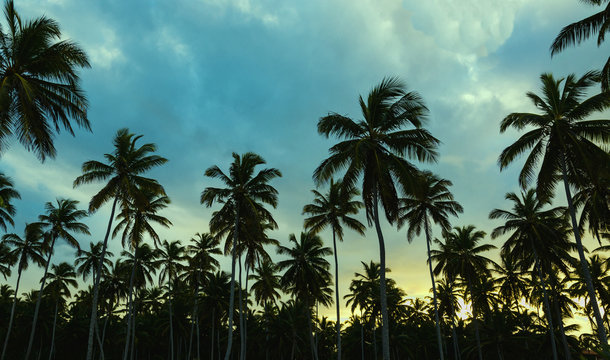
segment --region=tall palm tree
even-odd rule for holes
[[[591,5],[604,6],[604,3],[609,3],[600,11],[588,17],[564,27],[557,36],[553,42],[550,48],[552,56],[562,51],[571,46],[581,43],[597,33],[597,45],[599,46],[604,42],[606,33],[610,25],[610,4],[608,0],[580,0]],[[610,90],[610,56],[602,70],[602,90],[606,91]]]
[[[281,279],[281,284],[284,289],[298,299],[304,300],[307,305],[307,312],[309,320],[309,333],[311,349],[313,358],[317,360],[318,356],[314,343],[312,328],[311,312],[314,302],[324,299],[323,289],[329,285],[332,281],[331,276],[329,272],[330,264],[324,257],[332,254],[331,249],[323,246],[323,242],[319,236],[309,232],[302,232],[298,241],[294,234],[289,235],[289,240],[292,245],[290,248],[282,245],[278,246],[278,253],[290,257],[277,263],[279,268],[285,271]]]
[[[161,283],[167,281],[168,291],[169,318],[170,336],[170,358],[174,360],[174,341],[173,330],[172,307],[172,283],[185,268],[185,266],[179,262],[185,260],[185,247],[182,246],[179,240],[173,241],[171,243],[165,240],[161,243],[161,248],[158,249],[159,255],[158,265],[160,266],[159,281]]]
[[[432,285],[437,338],[440,359],[444,360],[444,354],[442,348],[442,342],[439,317],[435,282],[430,255],[430,245],[432,237],[432,230],[430,224],[430,218],[445,231],[449,231],[451,227],[448,219],[449,215],[455,216],[463,211],[462,206],[454,200],[453,196],[448,189],[452,184],[449,180],[441,179],[428,171],[424,171],[420,176],[403,199],[400,199],[400,205],[398,223],[400,228],[404,223],[408,223],[407,240],[410,242],[424,230],[426,238],[428,264]]]
[[[588,89],[599,81],[600,75],[598,71],[590,71],[578,79],[573,74],[564,79],[556,79],[550,74],[541,74],[543,97],[528,91],[527,95],[542,114],[526,113],[512,113],[502,120],[500,127],[501,133],[512,127],[518,130],[532,127],[514,143],[502,151],[498,161],[501,169],[505,168],[524,152],[530,151],[519,177],[520,184],[524,189],[530,181],[537,177],[536,195],[543,201],[551,198],[554,188],[560,177],[562,178],[581,266],[587,282],[595,317],[598,324],[602,324],[602,319],[596,299],[583,248],[571,192],[569,177],[583,169],[588,172],[597,165],[591,161],[603,159],[609,163],[610,156],[597,146],[601,143],[607,144],[610,140],[610,120],[585,120],[592,114],[610,107],[610,96],[605,92],[585,98]],[[598,336],[602,344],[607,344],[607,336],[604,326],[598,326]],[[540,159],[542,164],[536,173]]]
[[[560,266],[562,270],[567,271],[567,266],[563,264],[569,256],[565,248],[561,246],[562,236],[560,229],[565,221],[565,208],[557,207],[546,210],[543,208],[550,203],[538,199],[534,190],[530,189],[519,196],[514,193],[507,193],[505,198],[513,203],[511,211],[495,209],[489,215],[490,219],[502,219],[506,220],[505,224],[494,229],[491,235],[493,239],[506,234],[511,234],[502,247],[503,256],[512,258],[519,262],[521,269],[526,271],[533,265],[537,273],[533,278],[537,277],[544,296],[545,311],[549,328],[549,332],[554,359],[557,359],[555,340],[551,309],[545,279],[542,273],[551,271],[551,265]]]
[[[77,273],[82,276],[84,282],[89,276],[93,275],[98,266],[98,264],[101,260],[101,253],[103,244],[101,241],[96,243],[90,242],[89,246],[91,250],[87,251],[81,249],[77,252],[77,256],[75,260],[75,264]],[[103,262],[102,273],[107,273],[109,270],[109,266],[112,266],[112,261],[107,258],[115,255],[111,252],[107,250],[106,257]]]
[[[189,277],[186,281],[191,284],[195,284],[194,297],[194,303],[192,315],[193,322],[191,324],[191,328],[188,351],[189,357],[191,352],[192,344],[193,328],[196,328],[196,346],[197,358],[200,358],[200,342],[199,319],[198,307],[199,293],[203,280],[212,275],[214,270],[220,267],[219,261],[212,256],[222,254],[219,245],[219,240],[215,238],[209,233],[196,233],[191,240],[191,244],[187,245],[186,252],[190,255],[188,258],[189,266],[185,275]]]
[[[482,253],[497,248],[490,244],[478,244],[487,235],[482,231],[477,231],[473,225],[462,227],[454,227],[454,231],[444,233],[445,243],[443,243],[439,240],[435,240],[439,246],[441,250],[431,250],[431,259],[437,263],[433,273],[439,275],[442,271],[446,277],[450,279],[461,277],[466,284],[466,291],[472,301],[474,288],[483,278],[490,278],[490,272],[488,266],[495,264],[493,261],[480,254]],[[477,307],[473,304],[472,313],[479,360],[483,359],[479,331]]]
[[[45,245],[43,241],[44,237],[44,231],[41,223],[32,223],[25,226],[23,239],[14,233],[4,235],[2,238],[3,242],[12,248],[10,255],[16,261],[18,274],[17,281],[14,293],[14,298],[2,352],[0,359],[4,360],[12,327],[19,288],[22,272],[27,269],[30,263],[32,262],[42,267],[45,263],[44,255]]]
[[[76,273],[73,266],[65,262],[59,263],[61,264],[51,266],[51,271],[48,275],[49,283],[47,287],[50,294],[55,300],[55,306],[52,335],[51,340],[51,346],[49,354],[49,360],[53,359],[53,354],[55,350],[55,338],[57,319],[60,302],[65,302],[64,297],[69,298],[71,295],[69,287],[77,288],[78,284],[76,280]]]
[[[99,181],[108,181],[101,190],[93,196],[89,204],[89,212],[93,213],[108,201],[112,201],[111,213],[104,238],[101,256],[102,260],[98,265],[94,278],[93,294],[86,360],[92,360],[93,350],[93,340],[95,324],[97,320],[97,308],[99,293],[99,284],[102,264],[106,253],[108,238],[110,234],[117,204],[122,208],[126,207],[129,201],[139,204],[146,204],[147,199],[143,191],[156,194],[165,195],[164,189],[156,180],[142,176],[142,174],[156,167],[166,163],[167,159],[153,154],[156,150],[156,145],[149,143],[137,146],[137,141],[143,136],[130,133],[127,128],[119,129],[113,140],[114,149],[112,153],[103,155],[108,163],[93,160],[85,162],[82,166],[83,174],[74,180],[74,187]]]
[[[0,228],[7,232],[7,223],[14,227],[13,217],[16,213],[16,208],[12,203],[14,199],[21,199],[20,194],[14,189],[14,185],[11,179],[0,172]]]
[[[0,144],[5,145],[9,136],[14,135],[29,150],[33,151],[43,162],[47,156],[53,157],[57,154],[53,142],[53,132],[60,133],[60,126],[74,136],[71,119],[80,127],[90,130],[90,125],[86,114],[88,103],[81,87],[77,69],[90,66],[86,53],[77,44],[68,40],[60,40],[63,36],[57,22],[44,16],[28,21],[23,21],[15,9],[13,0],[6,0],[4,11],[8,31],[0,31]]]
[[[33,344],[41,300],[46,281],[46,277],[54,249],[54,246],[57,239],[63,239],[71,246],[80,250],[79,242],[70,232],[81,234],[90,235],[87,225],[79,221],[87,216],[86,210],[77,210],[78,201],[69,199],[56,199],[57,207],[51,202],[47,202],[45,205],[46,214],[40,215],[39,220],[47,230],[49,246],[46,250],[48,254],[34,313],[33,322],[25,358],[25,360],[29,359]]]
[[[213,233],[213,223],[226,223],[231,217],[234,224],[233,228],[231,284],[231,294],[229,306],[228,333],[228,343],[224,359],[229,360],[232,345],[235,274],[236,251],[238,243],[240,223],[241,218],[257,219],[259,223],[268,222],[276,225],[270,212],[263,205],[268,204],[275,208],[277,204],[277,190],[268,183],[275,178],[281,176],[280,171],[274,168],[263,169],[255,175],[254,173],[256,166],[265,164],[264,159],[255,153],[246,153],[241,156],[233,152],[232,156],[234,160],[229,169],[229,175],[225,174],[218,166],[212,166],[205,171],[205,176],[221,180],[225,184],[224,188],[207,187],[201,194],[201,203],[207,207],[211,207],[216,202],[223,204],[222,208],[213,215],[210,227]]]
[[[336,173],[345,169],[342,182],[347,186],[354,186],[362,178],[362,194],[369,225],[375,224],[380,250],[381,274],[380,291],[381,297],[383,360],[389,360],[390,354],[385,272],[386,265],[385,254],[385,245],[378,215],[380,202],[390,225],[396,221],[398,210],[398,188],[408,186],[408,179],[412,178],[417,172],[415,167],[404,158],[413,157],[420,161],[435,161],[437,157],[436,148],[439,142],[428,131],[421,128],[423,122],[428,111],[419,95],[415,92],[406,92],[405,87],[397,78],[385,78],[370,92],[366,101],[360,96],[359,101],[364,120],[357,121],[333,112],[318,121],[318,132],[327,137],[331,135],[345,139],[330,148],[330,155],[314,172],[314,178],[317,183],[328,181]],[[405,129],[412,124],[415,129]]]
[[[304,227],[315,234],[321,231],[327,227],[331,228],[333,236],[333,249],[335,264],[335,299],[337,322],[336,320],[337,354],[337,360],[342,359],[341,350],[341,324],[338,279],[338,256],[336,242],[336,238],[343,242],[343,229],[342,224],[364,236],[365,227],[360,221],[349,215],[356,215],[363,204],[359,201],[353,200],[354,197],[359,195],[358,190],[354,187],[343,186],[341,182],[335,182],[331,179],[328,191],[325,195],[316,190],[312,190],[315,197],[313,203],[305,205],[303,209],[303,214],[310,216],[304,220]]]

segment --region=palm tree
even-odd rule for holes
[[[455,281],[444,277],[437,282],[438,310],[442,318],[444,316],[450,321],[453,340],[454,359],[460,359],[460,353],[456,330],[455,329],[455,320],[456,314],[461,308],[459,300],[460,288],[456,286]]]
[[[57,265],[52,265],[51,271],[48,275],[49,283],[47,287],[50,294],[55,300],[55,307],[52,336],[51,341],[51,348],[49,354],[49,360],[53,359],[53,355],[55,348],[55,336],[58,311],[60,302],[65,302],[64,297],[69,298],[71,295],[69,287],[77,288],[78,284],[76,280],[76,273],[73,266],[65,262],[63,262]]]
[[[229,306],[228,333],[228,343],[224,359],[229,360],[232,344],[235,273],[236,252],[238,243],[240,223],[241,218],[256,219],[260,225],[266,222],[276,225],[271,214],[262,204],[268,204],[275,208],[277,204],[277,190],[267,183],[281,175],[280,171],[274,168],[263,169],[255,175],[254,171],[256,166],[265,164],[264,159],[255,153],[246,153],[241,156],[233,152],[232,156],[234,160],[230,167],[228,176],[217,166],[212,166],[205,171],[205,176],[220,179],[226,187],[222,188],[208,187],[202,192],[200,201],[207,207],[211,207],[215,201],[224,204],[220,211],[215,212],[210,222],[210,228],[213,233],[213,223],[226,223],[230,217],[234,223],[233,230],[231,284],[231,294]]]
[[[610,309],[610,281],[609,262],[605,261],[606,259],[600,258],[599,255],[591,255],[588,260],[588,264],[591,271],[591,277],[597,294],[604,309],[604,314],[606,318],[606,322],[608,322],[609,316],[608,312]],[[591,301],[587,289],[587,285],[581,270],[576,268],[575,271],[569,276],[572,283],[570,286],[570,291],[573,296],[585,299],[585,311],[591,313]]]
[[[493,280],[496,282],[498,294],[503,300],[503,302],[507,308],[511,308],[514,303],[516,312],[520,314],[519,300],[527,294],[528,286],[528,282],[524,277],[526,272],[522,271],[523,266],[522,262],[519,258],[508,252],[502,252],[500,255],[501,263],[496,265],[493,270],[498,276]],[[492,232],[492,239],[494,235]]]
[[[212,255],[218,255],[223,254],[219,248],[219,241],[208,233],[196,233],[191,240],[192,244],[187,245],[186,250],[189,255],[189,266],[185,275],[189,276],[187,283],[195,284],[194,297],[194,304],[192,316],[194,320],[191,325],[191,329],[188,349],[189,359],[192,346],[193,327],[196,327],[196,342],[197,358],[200,359],[200,340],[199,321],[198,306],[199,292],[203,281],[202,276],[207,277],[212,274],[214,269],[219,268],[220,264]]]
[[[430,246],[432,235],[432,230],[430,226],[430,218],[445,231],[449,231],[451,227],[448,219],[449,215],[455,216],[463,211],[462,206],[454,200],[453,196],[447,188],[453,184],[449,181],[444,179],[440,179],[430,172],[426,171],[421,173],[414,186],[410,188],[405,198],[400,199],[400,205],[398,223],[400,228],[406,222],[409,227],[407,234],[407,241],[412,242],[414,236],[419,236],[423,228],[426,238],[429,271],[432,283],[433,297],[437,337],[440,360],[444,359],[441,334],[435,283],[430,255]]]
[[[170,243],[165,239],[161,244],[161,248],[158,249],[159,255],[158,265],[161,267],[159,278],[160,283],[167,281],[168,292],[170,339],[170,347],[171,359],[174,360],[174,344],[172,310],[172,283],[185,268],[185,266],[179,262],[185,259],[185,248],[181,245],[179,240],[173,241]]]
[[[583,248],[570,188],[569,177],[584,169],[588,172],[596,165],[591,161],[603,159],[610,162],[610,156],[598,147],[596,143],[607,143],[610,139],[610,120],[585,120],[592,114],[610,107],[610,96],[606,93],[597,94],[585,99],[588,88],[599,81],[599,72],[590,71],[578,79],[573,74],[564,79],[557,80],[550,74],[541,74],[543,98],[529,91],[527,95],[543,114],[523,113],[512,113],[502,120],[500,127],[501,133],[512,127],[522,131],[525,127],[534,127],[519,138],[515,143],[504,149],[498,160],[501,170],[506,167],[524,152],[531,150],[519,176],[520,185],[524,188],[536,175],[536,169],[540,159],[542,163],[537,174],[537,195],[542,202],[550,199],[560,175],[563,180],[574,235],[583,272],[587,281],[589,294],[598,326],[598,336],[603,345],[608,343],[604,326],[599,326],[602,321]]]
[[[362,194],[369,225],[375,224],[380,250],[381,276],[380,288],[382,321],[383,359],[389,360],[390,356],[388,318],[385,273],[385,245],[379,221],[378,207],[380,202],[390,225],[396,221],[398,210],[398,187],[404,188],[417,171],[413,165],[407,161],[404,157],[414,157],[421,161],[435,161],[437,156],[435,149],[439,141],[421,127],[428,110],[417,92],[406,92],[403,84],[397,78],[384,78],[369,94],[366,102],[361,96],[359,100],[364,119],[357,122],[349,118],[333,112],[318,121],[318,132],[327,137],[334,135],[344,140],[330,148],[330,157],[323,161],[314,172],[314,179],[318,184],[327,181],[337,172],[346,169],[342,182],[346,186],[353,186],[362,178]],[[411,124],[416,128],[406,130]]]
[[[0,273],[7,281],[7,277],[11,275],[11,271],[10,267],[14,264],[15,260],[11,253],[10,248],[5,242],[0,242]]]
[[[491,260],[480,253],[497,248],[490,244],[477,244],[487,235],[482,231],[477,231],[473,225],[463,227],[454,227],[454,232],[445,232],[443,236],[447,242],[443,243],[439,240],[435,240],[439,246],[441,250],[431,250],[431,260],[438,262],[433,272],[438,275],[442,272],[449,279],[462,278],[466,284],[466,291],[470,296],[472,303],[474,287],[484,278],[490,278],[490,271],[487,266],[496,264]],[[483,359],[481,347],[476,307],[472,304],[472,313],[476,339],[479,360]]]
[[[321,231],[327,227],[331,228],[333,236],[333,249],[335,264],[335,300],[337,319],[336,323],[337,351],[337,359],[341,360],[341,324],[339,300],[338,275],[338,256],[336,242],[336,238],[343,242],[343,229],[342,224],[364,236],[365,227],[361,222],[350,215],[356,215],[363,204],[359,201],[353,200],[353,197],[360,195],[358,191],[355,187],[343,186],[341,182],[335,182],[331,179],[328,192],[324,195],[316,190],[312,190],[315,197],[313,203],[305,205],[302,213],[310,216],[304,220],[304,227],[315,234]]]
[[[258,305],[262,305],[263,307],[264,314],[269,314],[269,310],[271,306],[275,306],[277,300],[280,296],[279,290],[281,289],[281,277],[277,273],[280,268],[269,259],[260,262],[259,266],[254,268],[254,273],[249,276],[249,280],[254,280],[250,290],[254,292],[254,297]],[[269,360],[269,329],[268,322],[264,320],[265,326],[265,333],[266,331],[265,344],[266,354],[265,359]]]
[[[0,30],[0,144],[5,145],[7,139],[12,133],[29,150],[33,151],[43,162],[47,156],[53,157],[57,154],[53,142],[53,131],[60,133],[60,126],[74,136],[70,117],[80,127],[91,130],[86,111],[88,103],[80,84],[77,69],[90,66],[87,56],[77,44],[68,40],[61,40],[62,36],[58,23],[44,16],[28,21],[23,21],[15,9],[13,0],[6,0],[4,11],[8,27],[6,33]]]
[[[7,223],[14,227],[13,217],[16,213],[16,209],[12,203],[13,199],[21,199],[20,195],[14,188],[13,182],[10,178],[6,176],[2,173],[0,173],[0,228],[7,232]]]
[[[76,272],[83,277],[83,281],[86,281],[88,277],[94,273],[98,266],[98,264],[101,260],[101,254],[103,243],[101,242],[94,243],[90,241],[90,251],[82,250],[77,251],[77,257],[75,260]],[[109,270],[108,266],[112,266],[112,261],[106,257],[113,257],[115,255],[111,252],[107,251],[106,256],[103,262],[102,273],[107,273]]]
[[[83,174],[74,180],[74,187],[99,181],[108,181],[98,193],[93,196],[89,204],[89,213],[97,211],[105,202],[112,201],[112,208],[104,238],[101,256],[102,262],[99,262],[94,278],[94,286],[88,340],[88,346],[86,360],[92,360],[94,327],[97,320],[97,306],[99,294],[99,284],[102,264],[105,257],[108,241],[117,204],[120,204],[122,208],[126,207],[129,201],[135,202],[139,205],[147,203],[147,198],[143,192],[165,195],[164,188],[155,180],[140,175],[155,167],[165,164],[167,159],[153,154],[156,150],[156,146],[150,142],[137,147],[136,143],[143,136],[130,133],[127,128],[119,129],[113,140],[114,148],[113,153],[104,155],[107,163],[92,160],[85,162],[82,166]]]
[[[604,9],[586,18],[564,27],[557,36],[550,48],[552,56],[571,46],[581,43],[596,33],[598,33],[597,40],[598,47],[605,41],[605,35],[610,25],[610,6],[606,6]],[[610,57],[609,57],[602,71],[602,90],[606,91],[610,90]],[[609,0],[581,0],[582,2],[594,5],[602,6]]]
[[[549,328],[549,332],[554,359],[557,359],[552,314],[543,273],[551,271],[551,265],[561,266],[562,271],[567,271],[565,260],[570,257],[567,253],[565,247],[561,246],[562,240],[561,228],[564,221],[565,208],[559,207],[543,210],[548,203],[537,198],[534,190],[530,189],[519,197],[514,193],[506,193],[506,199],[512,201],[513,206],[511,211],[495,209],[489,215],[490,219],[505,219],[506,223],[494,229],[491,235],[494,238],[510,233],[502,248],[502,252],[505,257],[510,257],[519,262],[521,269],[527,271],[533,263],[544,297],[545,311]]]
[[[31,261],[42,267],[45,262],[43,254],[45,249],[43,241],[44,233],[41,223],[32,223],[25,226],[23,239],[14,233],[4,235],[2,239],[4,243],[12,247],[10,255],[16,261],[18,274],[17,281],[14,293],[14,299],[11,309],[11,313],[6,334],[2,352],[0,359],[4,360],[12,327],[19,288],[22,272],[28,268]]]
[[[71,246],[81,250],[78,241],[70,232],[82,234],[90,235],[87,225],[79,221],[81,219],[87,216],[87,212],[83,210],[77,210],[78,201],[69,199],[56,199],[57,207],[51,202],[47,202],[45,205],[46,214],[40,215],[39,220],[47,230],[48,241],[50,242],[49,246],[46,250],[48,255],[35,308],[31,332],[25,357],[25,360],[28,360],[32,349],[35,333],[40,305],[41,300],[46,281],[46,277],[54,249],[54,246],[57,239],[63,239]]]
[[[579,223],[579,227],[582,232],[588,223],[588,229],[597,239],[601,246],[602,235],[610,232],[610,162],[606,161],[602,158],[597,164],[586,171],[579,171],[578,176],[583,180],[579,191],[575,194],[573,199],[575,208],[581,208],[581,214]]]
[[[280,245],[277,250],[279,254],[287,255],[289,258],[278,263],[279,268],[285,272],[281,279],[281,284],[284,289],[295,297],[305,301],[307,305],[307,311],[309,322],[309,333],[312,355],[314,359],[318,360],[317,350],[315,347],[313,338],[311,314],[311,308],[315,302],[325,299],[324,288],[333,281],[329,272],[330,264],[324,257],[332,254],[331,249],[323,246],[323,243],[320,237],[308,232],[302,232],[299,241],[293,233],[289,237],[289,241],[293,245],[291,248]]]

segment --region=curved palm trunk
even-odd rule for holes
[[[52,335],[51,342],[51,346],[49,356],[49,360],[51,360],[54,352],[55,346],[55,339],[56,327],[58,311],[58,300],[56,303],[54,316],[53,325]]]
[[[335,295],[336,313],[337,319],[336,323],[337,341],[337,359],[341,360],[342,356],[341,347],[341,328],[340,313],[339,298],[338,275],[338,260],[336,240],[336,234],[333,228],[333,245],[335,265]]]
[[[533,248],[534,253],[536,260],[535,268],[537,268],[538,275],[543,292],[545,308],[545,311],[547,318],[549,330],[549,334],[551,339],[551,343],[553,358],[554,360],[558,359],[553,323],[552,318],[552,314],[550,308],[550,304],[546,288],[546,284],[544,280],[543,275],[537,253],[534,247]]]
[[[593,310],[597,324],[598,337],[603,346],[608,344],[607,336],[598,304],[596,298],[596,293],[593,285],[591,276],[581,240],[575,211],[567,178],[566,161],[564,153],[561,164],[562,166],[562,174],[566,196],[572,224],[574,236],[576,241],[579,258],[584,276],[587,284],[587,288]]]
[[[25,357],[25,360],[28,360],[31,352],[34,340],[35,333],[40,306],[42,296],[46,281],[48,270],[53,252],[54,244],[57,236],[53,235],[51,245],[49,249],[49,253],[43,276],[41,282],[41,286],[39,291],[35,308],[32,326],[28,346]]]
[[[99,282],[101,277],[102,265],[104,261],[107,247],[107,244],[118,200],[118,196],[116,196],[113,202],[109,221],[104,239],[100,260],[98,264],[96,272],[94,275],[95,282],[94,284],[92,304],[91,315],[88,338],[88,346],[86,360],[92,360],[93,350],[93,340],[95,325],[97,321],[97,308],[99,293]]]
[[[132,269],[130,277],[129,288],[128,302],[127,306],[128,308],[127,321],[127,328],[123,356],[123,360],[127,360],[128,359],[130,340],[133,312],[133,285],[135,276],[135,272],[137,265],[137,251],[134,251],[134,264],[132,265]]]
[[[424,225],[426,234],[427,253],[429,269],[430,276],[432,284],[433,294],[433,300],[434,306],[436,327],[437,339],[439,351],[440,360],[444,360],[444,355],[443,350],[441,333],[440,328],[440,323],[438,309],[436,289],[435,285],[435,281],[432,267],[432,263],[430,253],[430,232],[428,220],[426,216]]]
[[[473,320],[475,328],[475,336],[477,345],[478,359],[481,360],[483,359],[481,345],[480,339],[479,326],[477,316],[474,305],[474,304],[471,300],[472,305],[472,310]],[[471,299],[472,301],[472,294],[473,296],[471,279],[469,277],[468,282],[468,292],[470,293]]]
[[[18,275],[14,296],[13,305],[12,303],[10,318],[6,335],[3,347],[2,354],[0,358],[2,360],[4,360],[12,327],[18,295],[18,292],[20,283],[20,279],[22,274],[22,270],[20,269],[19,268]]]
[[[233,331],[233,312],[235,296],[234,297],[235,277],[236,249],[238,238],[239,216],[239,204],[236,204],[236,209],[234,229],[234,234],[232,254],[232,261],[231,282],[230,297],[228,313],[228,331],[227,348],[225,353],[224,360],[229,360],[231,352],[232,345]]]
[[[378,197],[375,191],[373,209],[374,213],[374,221],[379,243],[380,253],[380,296],[381,304],[382,326],[382,344],[383,360],[390,360],[389,329],[389,321],[387,305],[386,284],[386,272],[385,245],[379,221],[378,202]]]

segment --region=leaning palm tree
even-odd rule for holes
[[[34,312],[32,327],[25,357],[25,360],[29,359],[35,337],[35,333],[41,300],[46,281],[46,277],[54,249],[54,246],[57,239],[63,239],[71,246],[80,250],[79,242],[70,232],[89,235],[88,226],[79,220],[87,216],[86,210],[77,210],[78,201],[69,199],[56,199],[57,207],[51,202],[47,202],[45,205],[46,214],[40,215],[39,220],[47,230],[47,234],[49,245],[46,250],[48,255]]]
[[[362,194],[369,226],[375,224],[380,250],[381,274],[380,293],[381,299],[383,359],[389,360],[390,354],[385,272],[386,265],[385,254],[385,244],[379,220],[379,203],[384,209],[387,221],[392,224],[396,221],[398,210],[398,188],[405,188],[417,172],[416,168],[404,158],[415,158],[420,161],[435,161],[437,157],[436,148],[439,142],[426,130],[421,128],[428,110],[417,92],[406,92],[404,84],[395,78],[384,78],[369,94],[367,99],[358,98],[364,119],[357,121],[333,112],[318,121],[318,132],[327,137],[331,135],[345,139],[329,149],[330,155],[314,172],[313,177],[318,184],[327,181],[337,172],[345,170],[342,182],[345,186],[354,186],[362,178]],[[414,129],[406,129],[412,125]]]
[[[91,130],[86,111],[88,104],[80,83],[77,69],[90,66],[87,56],[77,44],[68,40],[61,40],[62,34],[57,22],[44,16],[28,21],[22,20],[15,9],[13,0],[7,0],[4,9],[7,25],[6,32],[0,30],[0,144],[5,145],[9,136],[14,135],[27,149],[33,151],[43,162],[47,156],[53,157],[57,154],[53,142],[53,132],[60,133],[60,126],[74,136],[71,117],[79,127]],[[0,150],[5,150],[3,145]]]
[[[312,357],[317,360],[318,356],[313,337],[311,313],[314,302],[324,299],[325,297],[323,290],[332,282],[329,270],[330,264],[324,257],[332,254],[331,249],[323,246],[323,243],[320,237],[308,232],[302,232],[299,241],[293,233],[288,238],[293,247],[279,246],[277,252],[290,258],[278,262],[279,268],[285,271],[280,281],[283,288],[297,299],[305,300],[307,307],[307,311],[309,322],[309,334]]]
[[[603,344],[607,344],[607,336],[598,307],[585,256],[570,187],[570,182],[576,182],[576,186],[583,184],[573,176],[583,170],[590,173],[595,166],[597,161],[610,162],[610,156],[598,147],[605,146],[610,140],[610,120],[586,120],[590,115],[610,107],[610,96],[605,92],[586,98],[588,88],[600,81],[600,73],[592,70],[578,79],[573,74],[564,79],[556,79],[550,74],[541,74],[543,97],[528,91],[527,95],[542,114],[526,113],[512,113],[503,119],[500,126],[501,133],[512,127],[518,130],[529,129],[516,142],[504,149],[498,160],[501,170],[506,167],[525,152],[530,151],[519,176],[519,183],[524,189],[532,180],[537,179],[536,193],[541,201],[546,201],[552,197],[555,186],[561,177],[563,182],[575,240],[583,273],[586,279],[595,317],[598,324],[598,337]],[[540,169],[536,170],[541,161]]]
[[[45,245],[43,241],[44,237],[44,231],[41,223],[33,223],[25,225],[24,237],[22,238],[13,233],[4,235],[2,239],[4,243],[12,247],[10,256],[16,260],[18,276],[14,294],[14,298],[2,352],[0,359],[4,360],[12,327],[19,288],[22,272],[27,269],[31,261],[41,267],[45,264],[44,253]]]
[[[597,45],[599,46],[604,42],[606,34],[610,26],[610,3],[600,11],[588,17],[564,27],[557,36],[553,42],[550,48],[552,56],[562,51],[571,46],[581,43],[597,33]],[[602,70],[602,90],[606,91],[610,90],[610,56]],[[580,0],[583,2],[593,5],[604,6],[604,3],[608,3],[608,0]]]
[[[76,273],[73,266],[65,262],[63,262],[57,265],[52,265],[51,270],[48,275],[49,283],[47,287],[51,295],[55,300],[55,306],[52,335],[51,340],[51,346],[49,354],[49,360],[52,360],[55,349],[55,335],[58,312],[60,303],[66,303],[64,298],[69,298],[71,295],[69,287],[77,288],[78,284],[76,280]]]
[[[472,303],[475,288],[480,282],[482,278],[490,278],[490,272],[488,266],[496,263],[481,254],[482,253],[497,248],[490,244],[478,244],[487,235],[482,231],[477,231],[473,225],[462,227],[455,227],[453,232],[444,232],[445,243],[435,239],[441,250],[431,250],[431,259],[437,263],[434,272],[438,276],[442,271],[447,279],[454,279],[460,276],[466,284],[466,293],[469,295]],[[472,313],[479,360],[483,360],[479,331],[477,308],[473,303]]]
[[[99,181],[108,181],[98,193],[93,196],[89,204],[89,212],[93,213],[106,203],[112,201],[111,213],[104,238],[100,262],[94,276],[94,283],[93,294],[86,360],[91,360],[93,353],[93,340],[95,324],[97,320],[97,308],[99,293],[99,284],[102,264],[105,257],[108,239],[110,234],[117,204],[124,208],[130,200],[139,205],[146,203],[147,199],[143,192],[165,195],[163,187],[155,180],[141,175],[155,167],[165,164],[167,159],[153,154],[156,150],[156,146],[150,142],[137,147],[136,142],[143,136],[130,133],[128,129],[124,128],[117,131],[113,141],[115,149],[111,154],[104,154],[107,163],[92,160],[85,162],[82,166],[83,174],[74,180],[74,187]]]
[[[168,291],[169,318],[170,338],[170,359],[174,360],[173,318],[172,320],[172,283],[185,268],[185,265],[181,264],[181,261],[185,260],[185,247],[181,245],[180,240],[172,241],[171,243],[165,240],[161,244],[161,248],[158,249],[159,255],[158,265],[160,266],[159,282],[161,283],[167,281]]]
[[[442,342],[439,317],[435,282],[430,255],[430,245],[432,237],[432,230],[430,224],[430,218],[445,231],[449,231],[451,227],[448,219],[449,215],[455,216],[463,211],[462,206],[454,200],[453,196],[448,189],[452,184],[449,180],[441,179],[428,171],[424,171],[420,176],[403,199],[400,199],[400,205],[398,223],[399,227],[406,223],[408,224],[407,239],[410,242],[423,231],[426,237],[427,253],[430,277],[432,282],[433,298],[438,346],[440,359],[444,360],[444,354],[442,348]]]
[[[236,254],[239,236],[240,220],[244,218],[256,219],[261,224],[268,222],[276,225],[270,212],[263,205],[268,204],[275,208],[277,204],[277,190],[267,183],[281,175],[280,171],[274,168],[263,169],[254,175],[255,166],[266,164],[264,159],[255,153],[246,153],[241,156],[233,152],[233,160],[227,176],[218,166],[212,166],[205,171],[205,176],[219,179],[225,184],[224,188],[207,187],[201,194],[201,203],[207,207],[211,207],[216,202],[223,204],[222,208],[213,215],[211,223],[224,223],[231,217],[233,221],[232,258],[231,283],[231,294],[229,306],[228,325],[228,339],[227,348],[224,359],[229,360],[232,346],[235,273]]]
[[[0,172],[0,228],[7,232],[7,223],[14,227],[13,217],[16,212],[16,207],[12,204],[13,200],[21,198],[19,193],[14,189],[14,185],[11,179]]]
[[[315,197],[313,203],[305,205],[302,213],[310,216],[304,220],[304,227],[315,234],[321,231],[327,227],[331,228],[333,236],[333,249],[335,264],[335,299],[337,322],[336,320],[337,354],[337,359],[341,360],[341,332],[340,309],[338,280],[338,258],[336,242],[336,238],[343,242],[343,228],[342,224],[364,236],[365,227],[360,221],[349,215],[356,215],[363,204],[359,201],[353,200],[353,197],[360,195],[358,191],[355,187],[343,186],[341,182],[335,182],[331,179],[328,192],[324,195],[316,190],[312,190]]]

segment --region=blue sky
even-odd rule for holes
[[[171,161],[150,174],[164,185],[173,202],[164,214],[175,224],[170,230],[158,229],[164,239],[187,241],[194,233],[207,231],[211,211],[198,204],[202,189],[218,184],[203,177],[204,169],[216,164],[227,170],[233,152],[253,151],[263,156],[271,167],[279,168],[284,176],[272,183],[279,191],[279,208],[273,212],[280,227],[273,235],[282,242],[302,230],[302,206],[312,200],[312,173],[335,141],[322,138],[316,131],[317,120],[332,110],[359,119],[358,94],[365,94],[385,76],[398,76],[422,95],[431,111],[427,128],[442,141],[438,165],[421,165],[454,182],[453,192],[466,211],[454,225],[473,224],[489,233],[498,224],[487,219],[490,209],[507,207],[503,194],[517,190],[518,162],[501,174],[496,163],[499,153],[518,136],[512,131],[499,135],[499,121],[513,111],[533,111],[524,94],[539,89],[539,74],[552,71],[558,77],[603,66],[608,47],[597,48],[592,41],[551,58],[548,48],[560,28],[597,10],[574,0],[407,1],[389,0],[336,1],[232,0],[139,0],[135,1],[19,0],[15,4],[23,19],[45,15],[60,22],[64,36],[80,44],[90,57],[92,68],[81,71],[82,83],[90,101],[89,116],[93,132],[76,131],[76,138],[62,132],[56,139],[58,158],[42,163],[16,143],[1,155],[0,170],[13,178],[23,200],[18,201],[15,232],[22,233],[24,223],[34,221],[46,202],[62,196],[80,200],[84,208],[100,185],[71,188],[84,160],[102,160],[102,154],[111,151],[111,140],[117,129],[125,127],[158,145],[159,153]],[[385,226],[386,244],[391,275],[410,296],[424,296],[430,287],[425,262],[425,244],[419,239],[407,245],[405,232]],[[361,269],[360,261],[379,260],[375,231],[368,231],[365,238],[348,232],[344,243],[339,245],[341,295],[345,295],[353,273]],[[110,209],[104,208],[86,220],[94,235],[80,239],[82,245],[101,240]],[[55,262],[73,260],[75,252],[64,243],[56,247]],[[24,289],[37,283],[40,272],[31,267],[25,275]],[[119,255],[121,241],[111,241],[110,249]],[[229,260],[225,257],[222,268],[229,271]],[[324,233],[325,239],[331,247],[330,233]]]

